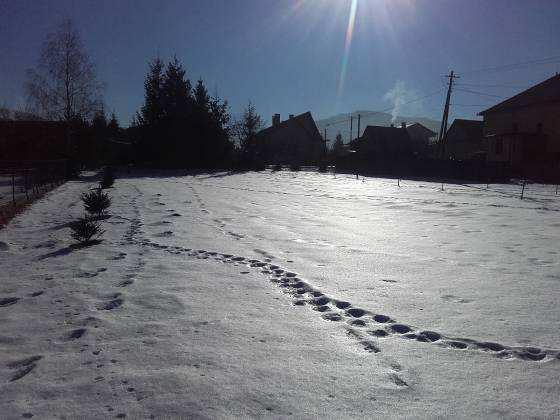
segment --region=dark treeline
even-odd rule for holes
[[[234,138],[241,133],[240,142],[241,146],[248,144],[247,139],[252,136],[253,132],[242,133],[238,128],[246,125],[241,122],[233,125],[229,111],[227,101],[209,95],[203,81],[198,79],[194,88],[183,66],[176,57],[166,64],[160,58],[156,58],[149,65],[149,69],[144,83],[145,95],[144,103],[128,132],[134,148],[135,163],[155,167],[174,168],[207,169],[239,167],[244,159],[240,157],[245,147],[237,148]]]

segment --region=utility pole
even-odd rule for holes
[[[441,158],[443,159],[445,156],[445,143],[444,145],[447,130],[449,111],[450,102],[453,84],[455,78],[459,78],[454,73],[452,70],[449,75],[445,77],[449,78],[449,81],[447,95],[445,104],[441,126],[438,141],[440,145],[441,151]]]
[[[351,114],[350,121],[350,143],[353,139],[353,117]]]
[[[361,122],[361,114],[358,114],[358,129],[357,138],[360,138],[360,134]]]
[[[324,146],[325,158],[327,155],[327,129],[325,126],[324,131]]]

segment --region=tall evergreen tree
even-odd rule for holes
[[[121,128],[114,112],[113,112],[109,121],[107,125],[108,132],[109,136],[114,138],[118,138],[121,132]]]
[[[161,166],[200,168],[210,168],[222,165],[233,148],[229,138],[230,128],[230,119],[227,103],[215,98],[210,98],[202,80],[198,81],[194,90],[181,63],[176,57],[165,66],[159,58],[151,63],[145,85],[145,103],[137,117],[139,126],[128,130],[129,134],[139,138],[138,159]]]
[[[163,115],[163,101],[162,94],[164,75],[164,62],[158,57],[149,64],[149,70],[144,84],[145,92],[145,100],[140,112],[137,117],[140,125],[149,126],[158,123]]]
[[[195,105],[199,110],[204,111],[208,111],[210,104],[210,98],[207,91],[206,87],[204,85],[203,80],[199,79],[196,86],[194,90],[194,101]]]
[[[186,72],[177,58],[178,57],[174,57],[173,61],[168,63],[163,80],[162,96],[163,100],[163,112],[166,118],[185,118],[191,110],[192,99],[191,84],[189,79],[185,78]]]

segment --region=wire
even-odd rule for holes
[[[454,104],[450,104],[450,106],[461,107],[485,107],[490,105],[488,104]]]
[[[419,97],[403,103],[399,105],[401,106],[406,105],[426,99],[442,92],[445,89],[440,89],[436,91],[421,97]],[[393,110],[397,106],[392,106],[388,108],[378,111],[370,111],[359,114],[362,116],[379,114]],[[349,122],[350,118],[354,118],[353,114],[352,116],[329,123],[324,128],[334,125],[340,124],[344,122]]]
[[[527,87],[523,86],[502,85],[498,84],[480,84],[460,83],[455,83],[455,86],[479,87],[494,88],[501,88],[522,89],[527,89]]]
[[[545,58],[521,62],[513,63],[508,64],[499,66],[482,68],[466,72],[462,72],[462,76],[463,76],[481,73],[490,73],[498,71],[513,70],[533,65],[538,65],[560,63],[560,56],[553,56]]]
[[[503,97],[496,95],[489,94],[481,92],[478,92],[466,89],[458,88],[456,88],[457,91],[469,93],[478,95],[483,96],[491,97],[494,98],[503,99]]]

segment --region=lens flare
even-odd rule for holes
[[[355,24],[358,5],[358,0],[352,0],[349,16],[348,24],[346,33],[344,50],[343,54],[342,63],[338,86],[337,92],[338,98],[342,95],[346,78],[352,40],[354,33]]]

